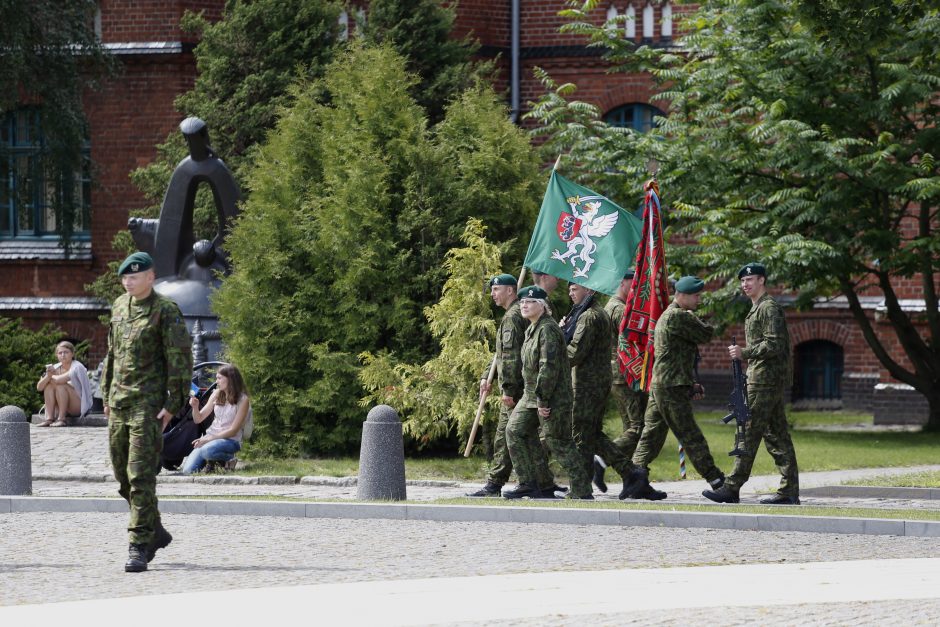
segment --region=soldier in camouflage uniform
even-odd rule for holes
[[[784,409],[784,391],[792,382],[791,344],[785,318],[781,307],[766,291],[766,268],[758,263],[749,263],[740,270],[738,275],[742,290],[752,301],[752,306],[745,320],[746,347],[728,346],[731,359],[744,359],[748,361],[747,380],[747,400],[751,416],[745,430],[744,455],[736,457],[732,472],[720,490],[702,492],[706,497],[717,502],[739,502],[739,490],[750,476],[754,459],[762,438],[781,475],[780,487],[775,495],[760,501],[764,504],[799,504],[799,486],[797,462]]]
[[[652,488],[648,481],[648,466],[661,450],[669,427],[682,444],[694,468],[716,489],[724,483],[724,475],[715,464],[707,443],[693,416],[692,399],[704,393],[703,389],[693,378],[693,368],[698,350],[696,345],[710,341],[715,330],[693,313],[699,304],[704,281],[688,275],[677,282],[674,300],[658,320],[653,331],[655,361],[653,366],[651,392],[642,435],[633,458],[635,467],[626,496],[654,500],[665,498],[665,494]]]
[[[611,369],[612,377],[611,396],[613,397],[622,421],[623,433],[613,443],[629,463],[634,454],[643,429],[643,419],[648,403],[648,392],[636,390],[627,385],[624,377],[620,370],[618,358],[618,348],[621,322],[623,317],[626,301],[635,272],[630,270],[624,276],[616,294],[610,298],[605,309],[611,319]],[[598,478],[598,468],[595,467],[595,483],[597,478],[603,479],[603,467]],[[622,491],[619,498],[623,499],[627,495]],[[627,471],[632,471],[632,463],[630,463]]]
[[[497,330],[495,357],[497,368],[499,390],[501,394],[499,418],[493,445],[493,459],[487,475],[487,481],[483,488],[466,495],[473,497],[500,497],[502,487],[509,479],[512,469],[512,464],[506,444],[506,428],[511,412],[522,396],[523,390],[521,351],[526,329],[530,322],[522,317],[516,293],[517,281],[512,275],[502,274],[492,278],[490,282],[491,296],[496,305],[507,310]],[[552,485],[553,479],[548,467],[544,454],[537,464],[538,482],[542,485]],[[484,377],[480,383],[481,395],[489,393],[491,384]]]
[[[522,366],[525,392],[509,418],[506,435],[509,452],[519,480],[518,489],[502,491],[506,498],[537,497],[554,497],[551,485],[539,485],[536,467],[542,453],[539,438],[540,426],[549,449],[569,475],[571,482],[568,498],[592,499],[590,481],[581,456],[572,439],[571,411],[572,399],[570,371],[564,338],[561,329],[551,316],[547,301],[547,293],[539,287],[529,286],[519,293],[522,314],[530,323],[522,349]]]
[[[567,356],[572,368],[571,373],[574,401],[572,409],[573,438],[583,458],[586,472],[590,475],[594,467],[598,488],[606,493],[607,487],[603,480],[603,467],[594,459],[597,454],[619,472],[625,481],[631,470],[630,462],[603,430],[603,418],[611,385],[611,371],[609,366],[611,321],[609,317],[595,297],[594,291],[572,282],[568,291],[574,307],[566,319],[564,330],[567,347]]]
[[[171,300],[153,291],[154,280],[153,261],[149,254],[138,252],[129,256],[121,265],[118,272],[126,293],[116,299],[113,305],[108,338],[108,352],[104,364],[101,387],[105,413],[109,422],[109,452],[120,494],[130,505],[129,540],[129,558],[125,565],[125,572],[145,572],[157,550],[166,547],[173,538],[162,526],[156,498],[156,482],[163,442],[162,429],[187,401],[192,371],[192,362],[190,338],[178,306]]]

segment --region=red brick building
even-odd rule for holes
[[[36,218],[29,229],[17,229],[17,214],[8,199],[9,225],[0,220],[0,316],[20,317],[35,325],[48,321],[58,324],[71,339],[91,341],[90,366],[96,366],[105,348],[105,328],[96,320],[108,307],[86,293],[83,287],[100,275],[117,255],[110,247],[115,233],[126,229],[129,211],[147,203],[130,181],[129,172],[155,158],[155,146],[179,125],[181,117],[172,104],[176,96],[192,87],[195,74],[192,42],[178,27],[184,10],[205,11],[210,20],[219,18],[225,0],[99,0],[100,15],[96,23],[102,43],[117,57],[123,70],[101,90],[86,95],[86,110],[90,125],[89,147],[94,185],[85,184],[84,195],[90,215],[71,255],[65,256],[52,229],[43,229],[41,199],[36,201]],[[525,112],[525,102],[537,99],[542,90],[532,71],[538,65],[560,83],[577,83],[579,99],[597,104],[610,122],[648,129],[657,110],[650,106],[651,82],[644,75],[609,74],[598,50],[587,48],[579,36],[559,34],[565,0],[460,0],[455,36],[471,35],[481,42],[481,56],[499,58],[500,74],[497,87],[508,92],[514,120]],[[900,388],[878,363],[844,305],[838,299],[808,312],[789,315],[796,356],[795,401],[867,409],[911,421],[920,421],[927,415],[924,398]],[[656,45],[670,45],[673,35],[673,19],[690,8],[662,0],[610,0],[594,11],[590,18],[597,24],[614,15],[629,16],[619,31],[623,37]],[[715,399],[722,398],[728,375],[725,347],[732,332],[744,335],[739,327],[706,348],[701,369]],[[881,337],[894,338],[890,328],[879,316],[880,294],[872,293],[863,301]],[[911,308],[923,307],[923,298],[915,284],[900,294]],[[5,137],[17,137],[17,113],[8,116]],[[355,17],[344,15],[340,21],[352,31]],[[664,202],[668,205],[668,190],[664,190]]]

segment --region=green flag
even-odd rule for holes
[[[544,198],[525,259],[524,265],[535,271],[551,275],[609,295],[615,294],[625,272],[633,265],[636,248],[641,238],[642,221],[601,195],[570,181],[553,171]]]

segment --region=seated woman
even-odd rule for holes
[[[37,384],[37,390],[43,393],[46,419],[37,426],[68,427],[70,417],[80,417],[89,411],[93,402],[91,385],[84,365],[74,359],[75,347],[71,342],[63,341],[56,346],[56,356],[59,363],[47,365],[43,375]]]
[[[219,369],[216,376],[217,388],[210,396],[204,407],[200,408],[198,398],[190,399],[194,422],[199,424],[214,411],[216,416],[205,435],[193,441],[194,450],[186,459],[181,470],[182,474],[191,474],[202,469],[208,461],[216,461],[225,462],[231,460],[241,448],[244,425],[250,409],[250,402],[243,379],[239,371],[234,365],[226,364]]]

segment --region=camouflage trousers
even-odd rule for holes
[[[502,486],[509,480],[513,466],[506,439],[506,429],[513,409],[501,404],[498,422],[493,443],[493,458],[487,474],[487,483]],[[549,487],[554,485],[554,478],[548,467],[547,452],[541,444],[536,454],[541,456],[541,460],[537,460],[533,467],[536,477],[536,484],[540,487]]]
[[[592,494],[590,478],[583,463],[583,459],[572,439],[571,414],[570,406],[553,407],[549,418],[540,418],[536,408],[525,408],[520,402],[514,409],[510,416],[506,431],[507,444],[520,484],[535,485],[544,490],[552,486],[538,483],[545,470],[538,467],[541,463],[546,463],[539,436],[540,428],[546,445],[551,454],[568,474],[570,479],[570,496],[580,497]]]
[[[654,385],[651,390],[644,420],[643,431],[633,458],[633,464],[645,468],[658,456],[664,444],[668,430],[671,430],[682,445],[695,470],[707,481],[711,482],[724,475],[716,466],[706,441],[694,417],[691,396],[691,386],[658,387]]]
[[[799,493],[798,467],[794,447],[789,433],[784,404],[784,391],[782,387],[766,387],[748,386],[747,397],[751,420],[746,426],[744,448],[748,455],[736,457],[733,469],[725,484],[736,493],[749,478],[755,458],[762,438],[766,449],[773,459],[781,477],[778,494],[791,497],[798,497]]]
[[[621,417],[623,425],[623,434],[615,439],[613,443],[628,460],[632,459],[643,431],[644,419],[649,397],[648,393],[634,390],[627,385],[612,385],[611,390],[611,395],[614,399],[618,412]]]
[[[115,477],[119,484],[119,494],[128,502],[130,509],[130,518],[128,526],[130,544],[148,544],[152,541],[155,530],[161,525],[156,492],[156,476],[160,463],[160,455],[163,447],[162,422],[156,418],[159,408],[142,407],[130,409],[111,409],[108,425],[109,431],[109,454]]]
[[[593,460],[595,453],[603,458],[606,464],[615,469],[625,481],[632,467],[629,459],[603,430],[603,419],[610,387],[599,388],[580,387],[574,389],[574,402],[572,410],[572,436],[581,456],[589,477],[593,474]]]

